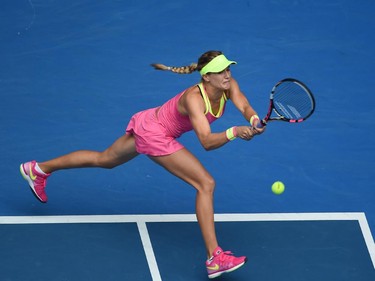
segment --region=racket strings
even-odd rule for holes
[[[273,96],[273,100],[276,113],[285,117],[292,120],[297,120],[302,119],[307,117],[311,114],[314,109],[314,101],[308,90],[304,88],[300,85],[291,81],[287,81],[280,84],[274,89]]]

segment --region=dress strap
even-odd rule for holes
[[[206,109],[204,113],[205,115],[209,112],[212,115],[217,118],[219,118],[223,113],[224,106],[227,100],[225,93],[223,93],[221,98],[220,101],[220,106],[218,111],[215,115],[212,111],[210,101],[202,83],[200,83],[197,85],[199,89],[204,100]]]

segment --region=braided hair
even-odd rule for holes
[[[190,74],[194,72],[195,71],[199,71],[214,58],[217,56],[221,55],[223,53],[220,51],[208,51],[201,55],[199,59],[198,58],[198,63],[191,63],[190,65],[186,66],[177,67],[173,66],[168,66],[159,63],[151,64],[156,70],[160,70],[169,71],[180,74]]]

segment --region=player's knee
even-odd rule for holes
[[[110,169],[115,168],[117,165],[116,161],[115,161],[107,156],[105,153],[100,153],[102,154],[99,154],[96,160],[96,166],[101,168]]]
[[[215,189],[215,185],[216,183],[213,177],[209,176],[208,176],[202,181],[201,190],[203,192],[212,194],[213,193]]]

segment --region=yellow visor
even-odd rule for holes
[[[229,65],[233,64],[237,64],[238,63],[234,61],[230,61],[222,54],[218,56],[217,56],[213,59],[200,70],[200,72],[201,76],[202,76],[208,73],[217,73],[222,71],[226,69]]]

